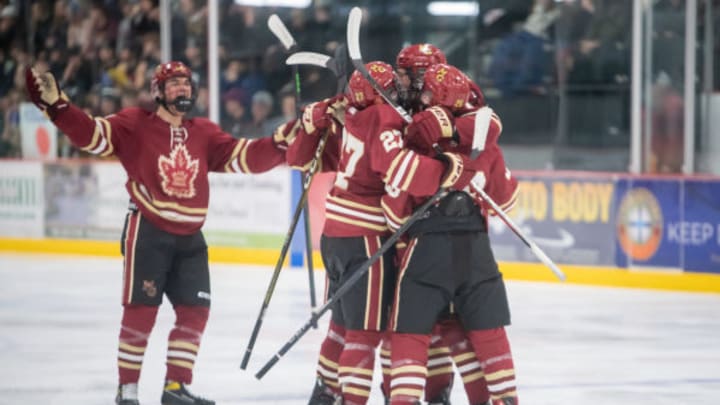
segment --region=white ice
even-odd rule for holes
[[[560,404],[593,405],[645,404],[660,405],[720,405],[720,295],[609,288],[509,281],[508,286],[514,324],[508,328],[514,355],[521,403],[529,405]],[[35,256],[0,254],[0,405],[34,404],[91,405],[112,404],[117,382],[116,360],[117,340],[120,315],[121,259],[68,256]],[[240,361],[271,276],[271,268],[216,264],[211,266],[213,308],[196,367],[193,391],[216,400],[218,404],[305,404],[312,388],[316,358],[327,320],[316,330],[312,330],[259,382],[253,374],[309,319],[308,272],[291,268],[282,271],[248,370],[240,371]],[[140,398],[142,405],[159,405],[164,368],[165,341],[174,319],[170,306],[165,302],[150,340],[140,385]],[[458,379],[453,394],[453,404],[467,404]],[[382,404],[379,389],[374,389],[369,404]],[[323,272],[316,272],[318,295],[323,289]]]

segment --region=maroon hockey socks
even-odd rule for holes
[[[339,367],[338,371],[339,379],[342,389],[343,400],[345,405],[362,405],[366,404],[371,390],[375,356],[375,348],[379,345],[383,332],[356,330],[347,330],[345,336],[345,346],[339,360]]]
[[[518,404],[515,376],[514,366],[509,344],[504,327],[488,330],[479,330],[469,331],[467,335],[470,339],[485,375],[493,405]]]
[[[209,314],[209,308],[201,306],[186,306],[178,305],[174,307],[176,318],[175,325],[168,337],[167,366],[166,380],[179,382],[189,384],[192,382],[192,373],[201,340]]]
[[[149,336],[154,324],[158,310],[158,306],[130,305],[123,306],[123,315],[119,337],[118,359],[119,381],[120,385],[132,383],[137,383],[139,380],[143,359]]]
[[[430,335],[393,333],[391,340],[392,349],[391,354],[392,362],[390,392],[392,405],[405,405],[414,404],[421,399],[424,393],[424,387],[427,376],[427,369],[428,349],[430,341]]]
[[[321,346],[317,371],[317,376],[332,393],[339,396],[341,393],[338,377],[338,364],[345,342],[345,328],[331,321],[330,322],[327,334]]]

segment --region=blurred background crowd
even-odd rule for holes
[[[632,2],[627,0],[479,0],[477,11],[466,16],[433,15],[425,3],[408,0],[382,1],[313,0],[304,8],[250,6],[241,1],[220,0],[219,49],[220,99],[209,101],[207,54],[207,0],[170,0],[172,7],[172,58],[184,61],[194,72],[198,97],[193,116],[207,116],[209,103],[221,103],[221,126],[235,137],[265,137],[280,123],[295,116],[295,103],[291,72],[284,62],[287,55],[266,24],[269,14],[279,14],[302,49],[332,55],[345,38],[346,15],[352,6],[363,5],[369,16],[363,27],[362,47],[365,61],[379,59],[392,63],[404,44],[429,41],[445,51],[450,62],[464,70],[481,85],[490,104],[504,120],[504,144],[524,146],[553,145],[556,156],[552,160],[553,167],[595,170],[626,170],[629,139]],[[71,100],[93,115],[107,115],[127,106],[154,108],[149,89],[154,67],[161,61],[159,0],[0,0],[0,157],[20,157],[18,105],[25,99],[22,69],[31,62],[52,71]],[[654,172],[678,172],[682,161],[682,106],[683,50],[685,1],[681,0],[654,0],[652,33],[653,47],[664,52],[653,52],[650,74],[655,101],[649,114],[653,123]],[[336,93],[336,80],[327,69],[301,67],[303,103]],[[597,159],[578,159],[574,148],[606,150],[617,159],[600,154]],[[60,157],[75,157],[81,154],[66,142],[60,142]],[[557,155],[562,148],[572,149],[572,153]]]

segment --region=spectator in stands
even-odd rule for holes
[[[6,55],[8,55],[15,39],[18,35],[18,30],[16,26],[17,22],[17,11],[14,5],[6,5],[0,9],[0,51]]]
[[[630,34],[632,2],[612,0],[592,0],[594,10],[591,21],[572,56],[572,67],[569,74],[569,83],[574,84],[615,84],[627,80],[630,63]]]
[[[579,47],[579,43],[592,19],[595,9],[593,4],[593,0],[568,0],[560,5],[560,15],[556,24],[556,43],[558,47],[556,50],[556,60],[557,66],[558,82],[567,83],[567,71],[572,68],[573,60],[572,55],[576,52]]]
[[[653,84],[652,95],[652,108],[651,117],[652,129],[650,145],[651,149],[649,164],[649,171],[655,173],[681,173],[684,159],[684,103],[682,95],[674,86],[669,75],[661,73]]]
[[[0,157],[20,157],[20,146],[21,142],[20,138],[19,121],[19,105],[21,98],[19,91],[13,89],[4,97],[0,98],[0,111],[2,111],[0,130]]]
[[[297,113],[296,110],[296,97],[293,88],[292,83],[289,83],[288,86],[283,87],[279,94],[279,98],[280,110],[283,121],[286,122],[296,118]]]
[[[487,0],[482,2],[480,13],[477,19],[479,40],[486,41],[501,38],[515,31],[516,26],[526,20],[531,10],[533,1],[531,0]]]
[[[235,138],[239,138],[243,137],[242,128],[248,119],[245,106],[246,104],[244,91],[238,87],[232,88],[223,94],[222,100],[223,104],[223,113],[221,119],[221,127]]]
[[[489,73],[494,84],[505,96],[522,93],[541,94],[545,93],[544,79],[547,72],[550,59],[545,47],[547,46],[551,28],[560,13],[553,0],[535,0],[530,14],[519,31],[511,33],[499,41],[495,48]]]
[[[262,90],[255,93],[252,97],[250,112],[250,120],[245,122],[240,129],[240,136],[247,138],[257,138],[270,135],[283,121],[281,116],[270,118],[273,111],[273,97],[269,92]]]

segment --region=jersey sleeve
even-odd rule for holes
[[[124,148],[124,144],[129,142],[128,134],[132,133],[140,118],[141,110],[136,108],[126,109],[107,117],[92,117],[71,103],[68,108],[55,116],[54,123],[63,133],[67,135],[73,145],[86,152],[103,157],[107,157],[119,154],[121,150],[130,148]]]
[[[310,167],[321,139],[322,135],[311,135],[307,133],[297,121],[292,121],[285,125],[292,125],[296,126],[296,135],[288,147],[286,154],[286,160],[288,165],[293,168],[303,171],[307,171]],[[326,131],[331,131],[326,138],[326,142],[321,157],[320,165],[317,171],[332,172],[337,171],[339,163],[342,138],[342,127],[337,123],[333,121],[330,127]]]
[[[223,172],[262,173],[277,167],[285,162],[285,151],[277,147],[271,137],[255,139],[247,139],[243,138],[237,139],[222,131],[220,127],[209,121],[203,123],[209,136],[208,147],[208,166],[210,171]]]
[[[404,122],[394,110],[388,106],[388,108],[379,110],[380,117],[377,132],[368,139],[372,170],[380,174],[386,186],[386,190],[390,193],[406,192],[415,196],[428,196],[434,194],[437,190],[446,168],[443,162],[417,153],[405,147],[401,132]]]

